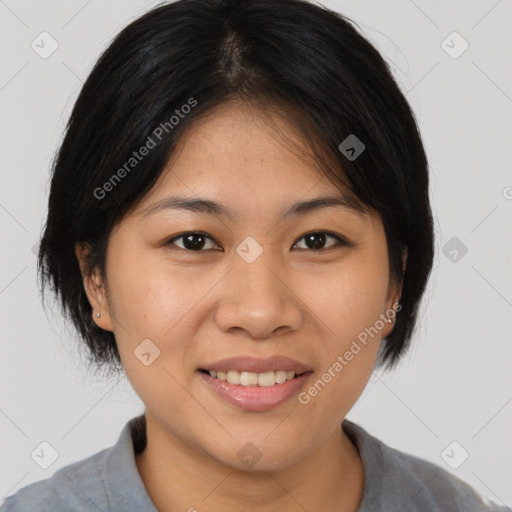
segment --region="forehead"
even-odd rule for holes
[[[342,196],[355,208],[362,207],[355,195],[347,188],[334,185],[325,175],[295,126],[269,110],[258,109],[251,105],[232,102],[217,107],[190,125],[179,140],[162,175],[153,189],[144,199],[138,208],[139,212],[147,212],[148,204],[163,199],[172,192],[189,196],[230,197],[235,203],[238,195],[240,201],[285,202],[308,196]]]
[[[309,149],[302,140],[300,133],[291,123],[286,121],[279,115],[270,110],[262,110],[253,105],[236,102],[232,102],[218,106],[204,117],[195,121],[180,139],[170,163],[177,168],[185,167],[192,173],[212,175],[214,171],[217,178],[227,173],[231,178],[262,175],[266,178],[278,180],[288,178],[290,174],[300,178],[317,180],[322,175]]]

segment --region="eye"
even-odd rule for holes
[[[344,239],[339,236],[325,232],[318,231],[318,232],[309,233],[300,238],[299,240],[305,240],[306,247],[299,248],[301,249],[309,249],[315,251],[323,250],[324,249],[333,247],[332,244],[326,248],[325,246],[327,238],[334,239],[337,243],[333,246],[339,245],[349,245]],[[299,242],[295,242],[294,247],[296,247]]]
[[[212,238],[204,233],[200,232],[186,232],[174,237],[167,241],[165,245],[176,245],[181,248],[190,251],[200,252],[205,246],[209,242],[213,243],[213,247],[207,247],[207,249],[214,249],[219,246]],[[179,240],[183,241],[181,245],[174,243]]]
[[[176,236],[167,241],[165,245],[175,245],[180,248],[189,251],[201,252],[204,248],[206,250],[211,249],[218,250],[219,246],[215,240],[205,233],[201,232],[187,232]],[[306,247],[298,247],[300,242],[296,242],[293,246],[303,250],[308,250],[319,251],[333,247],[338,246],[348,245],[348,242],[339,236],[325,232],[319,231],[317,232],[312,232],[302,236],[299,240],[305,240]],[[335,243],[325,246],[328,239],[334,240]],[[208,242],[213,245],[207,247]]]

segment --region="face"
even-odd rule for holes
[[[279,118],[273,118],[280,135],[267,123],[268,115],[232,103],[216,110],[211,116],[195,123],[186,133],[157,184],[112,232],[107,251],[105,282],[95,273],[84,281],[97,325],[114,333],[128,379],[146,406],[146,412],[167,436],[195,452],[203,452],[232,467],[245,468],[238,452],[250,441],[262,455],[257,469],[281,469],[305,457],[340,429],[340,424],[363,390],[375,364],[381,339],[393,329],[383,318],[400,296],[389,275],[386,239],[380,217],[374,212],[363,214],[348,207],[341,192],[314,165],[312,160],[300,156],[284,143],[281,136],[301,144],[293,129]],[[292,206],[321,197],[339,198],[339,204],[302,208]],[[168,199],[177,196],[199,202],[184,209]]]

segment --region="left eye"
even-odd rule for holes
[[[304,240],[306,245],[305,249],[308,249],[316,251],[320,250],[325,249],[325,243],[328,238],[334,239],[338,243],[334,245],[346,245],[345,240],[338,236],[324,232],[314,232],[305,235],[298,240]],[[294,244],[294,247],[298,245],[298,242]],[[326,248],[333,246],[332,244]]]
[[[174,243],[177,240],[183,240],[182,246],[177,246],[186,250],[199,252],[205,247],[207,240],[213,244],[213,247],[206,247],[215,249],[218,245],[216,243],[212,238],[205,234],[200,232],[187,232],[189,233],[184,233],[169,240],[166,245],[178,245]]]
[[[205,249],[213,249],[218,250],[219,245],[207,234],[200,232],[188,232],[174,237],[167,242],[166,245],[175,245],[184,250],[199,252]],[[347,242],[339,236],[325,232],[313,232],[302,236],[299,241],[304,240],[306,247],[298,247],[300,242],[295,242],[293,246],[303,250],[308,250],[318,251],[338,245],[347,245]],[[328,239],[334,240],[335,243],[325,246]],[[181,244],[175,243],[181,240]],[[207,247],[208,243],[210,243],[211,247]]]

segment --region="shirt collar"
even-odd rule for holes
[[[147,512],[158,512],[145,487],[136,465],[135,455],[143,450],[145,446],[145,416],[141,415],[130,420],[124,427],[120,434],[117,442],[110,451],[105,461],[103,477],[108,496],[110,510],[121,510],[128,512],[139,512],[143,510]]]
[[[143,510],[147,512],[158,512],[145,487],[135,462],[135,456],[143,451],[146,445],[146,429],[145,416],[141,415],[131,419],[123,428],[115,445],[110,449],[105,461],[103,478],[108,496],[110,509],[128,512],[139,512]],[[363,464],[365,480],[362,499],[358,512],[371,511],[370,504],[378,502],[379,489],[376,487],[382,484],[376,468],[383,462],[374,457],[383,458],[378,442],[359,426],[346,419],[342,422],[342,428],[358,450]]]

